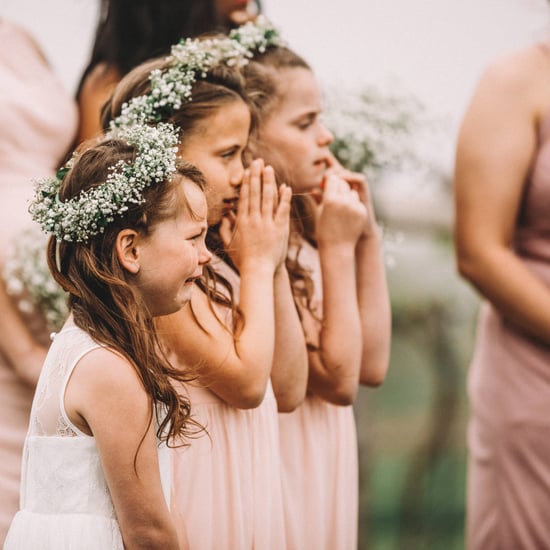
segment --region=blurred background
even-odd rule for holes
[[[385,251],[393,310],[393,343],[389,375],[382,388],[361,390],[356,406],[361,466],[360,548],[379,549],[463,549],[465,465],[465,435],[468,411],[465,390],[465,379],[473,343],[478,297],[456,275],[452,242],[452,180],[454,152],[459,124],[480,74],[490,59],[550,36],[550,8],[546,0],[342,0],[337,2],[300,0],[262,0],[263,11],[281,28],[290,45],[310,62],[327,94],[327,122],[337,135],[333,150],[343,161],[368,175],[385,238]],[[98,13],[96,0],[0,0],[0,14],[21,23],[35,35],[68,89],[73,92],[89,54]]]

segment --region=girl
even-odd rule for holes
[[[381,240],[365,180],[362,176],[346,171],[336,163],[329,151],[332,135],[320,122],[321,96],[314,75],[306,62],[286,47],[271,46],[243,68],[248,95],[253,99],[259,113],[259,125],[251,146],[253,153],[266,159],[293,189],[298,224],[289,249],[289,260],[309,270],[310,289],[299,280],[294,285],[309,349],[308,397],[294,413],[280,415],[280,431],[287,544],[290,549],[356,549],[358,494],[356,433],[352,406],[359,382],[375,386],[384,380],[388,364],[390,336],[390,310],[381,249]]]
[[[221,64],[207,68],[185,64],[191,55],[200,60],[203,46],[212,54],[215,43],[192,41],[178,50],[178,59],[156,60],[134,70],[120,83],[103,113],[104,123],[122,113],[114,125],[145,115],[142,106],[151,106],[151,96],[162,104],[159,94],[180,86],[188,69],[198,80],[190,86],[190,96],[171,112],[167,109],[146,112],[147,117],[164,116],[182,129],[181,155],[204,171],[207,181],[209,240],[217,254],[212,263],[214,284],[202,281],[188,308],[158,321],[164,341],[176,358],[183,371],[195,375],[197,380],[181,389],[188,395],[198,422],[207,427],[208,436],[195,441],[189,449],[175,450],[173,454],[173,507],[181,537],[185,537],[190,548],[217,549],[221,540],[226,548],[284,549],[284,530],[278,454],[277,403],[284,410],[292,410],[304,398],[307,362],[304,341],[284,262],[288,238],[290,189],[282,184],[278,198],[273,170],[258,159],[244,172],[243,158],[249,135],[251,116],[238,72]],[[239,203],[236,215],[234,209],[238,198]]]
[[[122,548],[178,549],[178,541],[165,496],[168,466],[158,467],[167,457],[165,448],[158,448],[158,440],[172,439],[189,433],[189,402],[175,391],[169,378],[182,379],[160,352],[152,317],[174,313],[190,299],[193,283],[211,254],[205,249],[206,211],[202,174],[192,166],[175,162],[176,133],[167,126],[136,128],[117,139],[107,139],[77,156],[63,180],[43,180],[37,190],[32,213],[46,231],[53,234],[48,247],[48,262],[56,280],[70,293],[71,315],[51,346],[36,391],[24,453],[20,512],[14,517],[4,549]]]

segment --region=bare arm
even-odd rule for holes
[[[346,405],[353,403],[357,391],[362,353],[361,321],[357,302],[356,283],[355,246],[365,224],[367,213],[357,194],[343,179],[333,175],[327,178],[317,225],[317,237],[323,292],[322,321],[318,338],[318,350],[309,353],[309,377],[308,390],[335,404]],[[311,333],[315,323],[306,312],[304,318],[307,333]]]
[[[284,187],[276,209],[277,191],[272,169],[263,170],[263,164],[256,161],[252,164],[250,180],[243,183],[234,231],[230,237],[228,224],[224,224],[222,237],[229,242],[227,248],[240,271],[240,299],[239,304],[244,316],[244,326],[241,332],[234,338],[231,326],[223,326],[211,311],[205,295],[201,291],[194,292],[191,302],[193,311],[204,330],[197,324],[188,306],[176,314],[158,319],[158,325],[171,350],[176,353],[181,363],[191,368],[196,367],[200,382],[210,389],[230,405],[241,408],[256,408],[263,399],[273,363],[275,334],[274,291],[274,273],[284,258],[288,228],[290,189]]]
[[[375,229],[370,235],[361,237],[356,248],[357,274],[357,296],[361,321],[362,339],[362,357],[360,373],[360,383],[371,386],[378,386],[384,381],[389,365],[391,337],[391,308],[385,272],[384,261],[379,230]]]
[[[109,98],[121,76],[115,68],[108,67],[103,64],[100,64],[93,69],[84,82],[80,92],[79,103],[79,108],[80,124],[78,138],[78,143],[100,136],[103,130],[100,121],[100,113],[103,105]]]
[[[18,377],[25,383],[34,389],[36,384],[48,349],[37,343],[22,319],[20,314],[7,293],[4,281],[0,279],[0,320],[0,350],[10,363]]]
[[[362,334],[362,357],[359,383],[371,386],[378,386],[384,381],[389,364],[391,340],[391,308],[385,270],[382,246],[382,236],[376,221],[376,217],[368,183],[364,175],[350,171],[341,166],[336,159],[332,157],[328,172],[338,174],[357,192],[361,201],[367,209],[367,219],[356,247],[357,294]]]
[[[495,64],[484,74],[464,119],[458,140],[455,177],[455,237],[459,272],[467,279],[510,321],[547,343],[550,343],[550,292],[547,286],[521,262],[510,246],[525,183],[537,146],[537,130],[541,119],[550,107],[548,92],[550,88],[550,63],[546,53],[539,49],[532,48]]]
[[[82,430],[94,436],[99,450],[102,466],[115,509],[125,546],[128,550],[139,549],[178,550],[179,546],[177,536],[161,485],[155,429],[151,414],[151,402],[133,366],[120,356],[106,349],[96,349],[84,356],[77,365],[67,386],[65,397],[65,405],[69,419]]]
[[[308,359],[304,334],[292,294],[288,272],[283,264],[277,271],[274,278],[275,310],[275,339],[274,356],[271,379],[280,412],[292,412],[304,399],[307,387],[308,369]]]

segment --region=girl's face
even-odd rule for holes
[[[233,209],[238,199],[238,189],[241,183],[244,171],[243,160],[243,154],[248,141],[251,119],[250,112],[245,103],[239,99],[223,105],[206,118],[198,123],[191,133],[186,136],[180,149],[181,156],[187,161],[193,164],[202,171],[207,181],[206,192],[208,207],[208,225],[216,225],[227,211]]]
[[[152,227],[151,233],[142,240],[139,247],[140,257],[140,268],[136,276],[136,284],[153,316],[164,315],[176,312],[190,300],[193,284],[202,272],[202,265],[208,262],[212,256],[205,245],[207,205],[204,192],[192,181],[185,179],[176,191],[178,201],[181,206],[186,198],[189,208],[179,206],[174,217],[162,221]]]
[[[319,188],[323,179],[329,156],[329,145],[333,139],[332,133],[320,122],[320,115],[322,111],[320,91],[312,71],[304,68],[288,68],[279,71],[278,94],[275,105],[261,124],[259,136],[258,152],[268,164],[273,165],[275,169],[293,189],[294,193],[307,193]]]

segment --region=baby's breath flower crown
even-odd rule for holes
[[[171,55],[167,58],[171,65],[165,70],[155,70],[150,73],[151,90],[149,94],[135,97],[123,104],[120,115],[110,122],[111,129],[130,126],[135,124],[159,122],[165,115],[169,115],[180,108],[183,103],[192,101],[192,85],[198,80],[206,77],[209,71],[217,65],[224,64],[230,67],[240,67],[256,54],[265,52],[268,47],[285,44],[276,28],[264,16],[259,16],[255,21],[251,21],[231,31],[229,36],[204,39],[186,39],[171,48]]]
[[[81,193],[72,199],[62,202],[59,198],[59,191],[64,175],[70,167],[72,161],[54,177],[38,180],[35,189],[35,196],[29,210],[34,220],[40,224],[44,232],[55,236],[58,241],[84,242],[104,232],[106,226],[128,210],[130,204],[140,204],[144,202],[143,191],[153,184],[165,181],[175,172],[178,135],[174,125],[163,123],[155,126],[138,125],[110,132],[107,137],[122,139],[137,148],[135,160],[131,163],[120,161],[111,167],[105,183]]]

